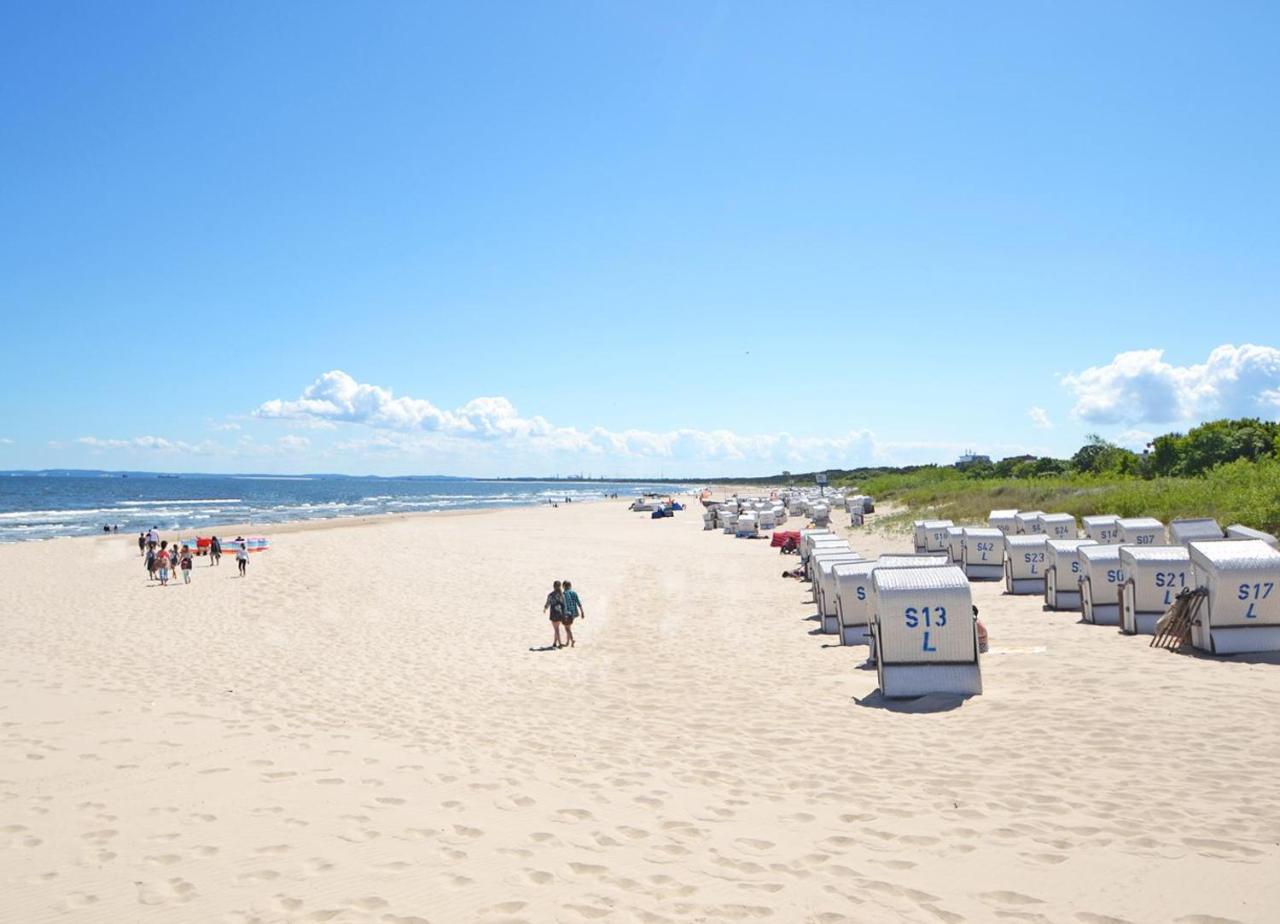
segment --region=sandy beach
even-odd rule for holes
[[[778,576],[795,561],[758,542],[702,531],[698,510],[657,522],[616,502],[270,528],[274,548],[254,558],[243,581],[228,557],[218,569],[199,562],[191,587],[149,585],[132,535],[0,546],[0,919],[7,922],[567,922],[849,921],[1262,922],[1280,920],[1280,666],[1263,658],[1220,660],[1165,653],[1067,613],[1043,613],[1037,597],[1003,597],[1001,584],[973,585],[991,641],[980,698],[884,706],[861,652],[817,633],[807,586]],[[576,649],[553,651],[541,603],[553,578],[572,578],[588,609]],[[850,531],[852,546],[867,555],[907,548],[908,538]]]

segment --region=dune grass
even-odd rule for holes
[[[1257,462],[1242,460],[1220,466],[1202,476],[1144,479],[1125,476],[1075,475],[998,479],[973,479],[954,469],[936,468],[873,476],[858,483],[858,488],[880,500],[904,504],[908,509],[907,518],[926,512],[964,524],[983,523],[991,509],[1012,508],[1087,515],[1154,516],[1165,522],[1181,517],[1211,516],[1224,525],[1239,523],[1274,533],[1280,530],[1280,461],[1267,459]]]

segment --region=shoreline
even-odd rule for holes
[[[524,510],[559,509],[551,503],[522,503],[432,510],[389,511],[380,513],[326,516],[256,523],[247,521],[202,524],[198,527],[158,530],[164,539],[170,536],[213,535],[225,532],[264,535],[270,533],[289,534],[347,526],[360,527],[425,517],[457,517],[504,513]],[[82,535],[52,536],[35,539],[13,539],[0,541],[0,550],[13,546],[19,547],[51,543],[104,541],[137,538],[132,531],[123,530],[114,533],[98,532]],[[631,494],[614,498],[608,497],[577,499],[568,504],[562,500],[557,502],[560,507],[580,505],[585,506],[633,501]],[[697,493],[686,495],[672,492],[672,498],[690,497],[697,503]]]

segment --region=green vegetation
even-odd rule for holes
[[[1156,437],[1147,453],[1138,454],[1094,436],[1069,460],[1016,458],[958,468],[933,466],[904,470],[852,473],[838,482],[853,485],[878,499],[907,505],[906,520],[923,510],[960,523],[982,522],[993,508],[1039,509],[1081,515],[1112,513],[1123,516],[1152,515],[1167,522],[1177,517],[1212,516],[1225,526],[1236,522],[1273,532],[1280,531],[1280,424],[1254,419],[1212,421],[1184,433]]]

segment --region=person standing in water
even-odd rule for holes
[[[557,580],[553,585],[553,590],[547,597],[544,606],[544,612],[549,612],[554,632],[554,638],[553,647],[558,649],[564,646],[561,640],[560,628],[564,620],[564,597],[561,582]]]
[[[577,647],[572,631],[572,625],[575,619],[580,616],[585,619],[585,610],[578,595],[573,589],[570,580],[564,580],[562,584],[564,601],[564,624],[567,641],[570,647]]]

